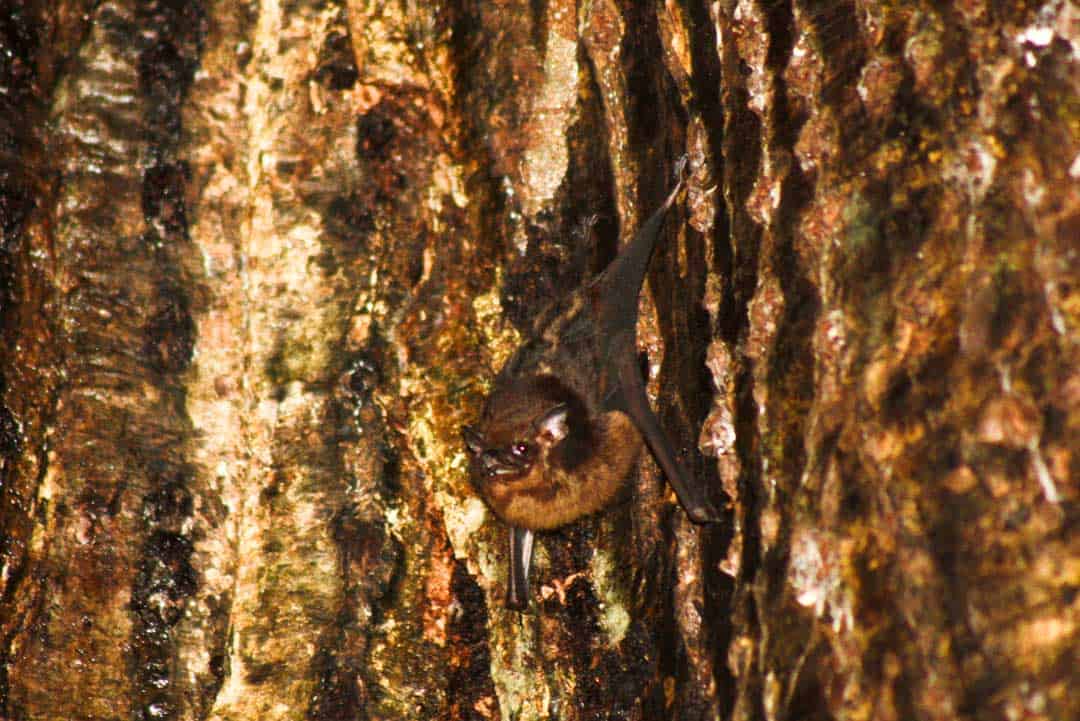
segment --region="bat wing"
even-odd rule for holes
[[[596,280],[590,294],[597,308],[600,327],[611,337],[616,337],[627,330],[634,331],[638,314],[638,298],[652,252],[668,212],[674,203],[684,184],[683,172],[686,161],[685,157],[679,161],[677,171],[679,180],[661,207],[654,212],[626,246]]]
[[[683,158],[678,169],[679,181],[664,203],[645,223],[626,247],[597,280],[590,294],[606,349],[600,353],[604,358],[604,371],[609,387],[604,404],[607,408],[627,413],[641,433],[678,496],[680,503],[693,521],[700,523],[719,520],[719,515],[709,502],[703,488],[686,474],[677,460],[672,445],[649,406],[645,388],[637,362],[636,325],[640,290],[652,251],[666,216],[683,186]]]

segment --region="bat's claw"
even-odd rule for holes
[[[662,207],[660,213],[666,212],[673,204],[685,185],[688,173],[688,155],[683,155],[676,161],[674,173],[675,177],[675,186],[670,192]]]
[[[684,510],[691,521],[697,524],[706,524],[719,522],[723,519],[721,515],[710,503],[700,503],[690,506],[684,506]]]
[[[680,184],[685,180],[688,164],[688,154],[683,154],[676,162],[674,172],[676,183]]]

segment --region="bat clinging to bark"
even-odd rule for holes
[[[681,178],[661,208],[655,212],[604,272],[539,313],[530,336],[498,373],[478,424],[462,431],[471,455],[473,483],[495,513],[510,526],[510,570],[506,606],[521,610],[528,604],[528,577],[534,531],[558,528],[597,511],[613,500],[638,460],[644,438],[690,518],[699,523],[718,519],[702,488],[683,472],[670,443],[649,407],[636,349],[638,296],[656,237],[683,184]]]

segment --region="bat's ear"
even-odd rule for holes
[[[541,445],[549,447],[558,443],[564,439],[568,433],[568,417],[569,409],[566,404],[559,404],[547,412],[537,421],[536,426],[538,435],[537,440]]]
[[[481,453],[485,447],[484,441],[478,432],[469,426],[462,427],[462,436],[468,448],[472,453],[477,454]]]

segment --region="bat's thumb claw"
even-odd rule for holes
[[[684,508],[691,521],[698,524],[703,524],[719,522],[722,518],[720,514],[711,504],[706,503],[702,503]]]
[[[675,178],[676,182],[674,188],[669,194],[663,206],[665,211],[672,206],[678,196],[684,185],[687,177],[688,155],[683,154],[676,162],[675,169]]]

